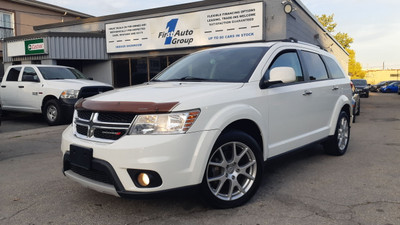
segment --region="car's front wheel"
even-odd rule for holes
[[[349,116],[345,111],[341,111],[341,112],[338,119],[334,136],[330,137],[328,141],[324,143],[324,147],[327,153],[332,155],[336,155],[339,156],[345,154],[346,151],[349,143],[350,137],[350,121]]]
[[[249,135],[240,131],[233,130],[222,134],[218,139],[215,144],[207,163],[206,170],[204,175],[201,189],[206,202],[217,208],[230,208],[242,205],[252,197],[256,191],[261,181],[263,170],[262,153],[258,143]]]
[[[47,123],[51,126],[58,125],[62,123],[62,114],[60,105],[56,99],[51,99],[46,102],[43,109],[43,113],[46,119]]]

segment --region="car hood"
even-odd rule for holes
[[[183,109],[197,108],[207,104],[214,99],[219,97],[228,95],[232,96],[236,90],[242,87],[244,83],[221,83],[199,82],[151,82],[145,84],[117,89],[89,98],[90,101],[109,102],[138,102],[167,103],[175,102],[179,104],[180,110]]]
[[[71,89],[78,90],[83,87],[88,86],[111,86],[111,85],[97,81],[82,79],[63,79],[59,80],[46,80],[46,84],[51,87],[65,90],[67,89]]]

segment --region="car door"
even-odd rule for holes
[[[268,80],[270,70],[276,67],[292,67],[296,73],[297,81],[292,83],[274,85],[264,90],[268,100],[268,140],[269,156],[277,155],[297,147],[308,143],[309,141],[308,137],[315,126],[309,123],[313,121],[313,110],[315,110],[314,103],[310,97],[311,86],[309,82],[306,82],[302,66],[301,65],[298,51],[294,50],[284,50],[277,54],[263,77]]]
[[[21,100],[21,107],[28,111],[37,112],[41,112],[41,104],[43,92],[42,88],[42,84],[40,83],[40,79],[37,73],[34,68],[29,66],[25,66],[23,69],[21,78],[18,85],[21,97],[20,102]]]
[[[1,84],[0,94],[1,98],[2,108],[6,110],[7,109],[15,109],[20,108],[21,105],[19,96],[18,79],[22,69],[22,65],[21,67],[13,67],[9,69],[7,74],[5,78],[3,78],[3,82]]]
[[[315,140],[321,139],[329,135],[331,118],[337,101],[339,97],[339,93],[342,89],[341,84],[342,83],[341,79],[334,80],[329,78],[328,71],[324,62],[320,54],[308,51],[300,51],[301,61],[305,69],[306,78],[309,80],[308,90],[312,93],[309,95],[310,105],[313,108],[309,112],[310,121],[308,126],[308,130],[310,139]]]

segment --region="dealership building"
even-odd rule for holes
[[[340,45],[322,26],[310,11],[298,0],[205,0],[191,3],[91,18],[39,26],[34,27],[36,33],[32,34],[7,38],[4,41],[3,57],[5,70],[9,65],[20,64],[42,64],[74,66],[93,79],[111,84],[117,88],[146,82],[166,67],[180,58],[195,51],[212,47],[241,43],[258,42],[289,39],[293,38],[297,40],[314,44],[335,55],[346,72],[347,70],[348,54]]]

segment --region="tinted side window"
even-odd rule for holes
[[[308,72],[309,78],[311,80],[319,80],[328,79],[328,75],[324,64],[322,60],[318,54],[309,52],[306,52],[302,51],[304,57],[303,57],[305,62],[304,62]]]
[[[18,81],[18,77],[21,70],[21,67],[13,67],[15,68],[11,68],[9,71],[6,81]]]
[[[265,78],[269,79],[269,73],[271,69],[278,67],[290,67],[294,69],[296,76],[296,80],[299,81],[304,81],[304,78],[300,63],[298,56],[296,52],[286,52],[277,56],[274,60],[270,67],[268,68],[267,73],[267,77]]]
[[[322,56],[325,62],[331,77],[332,78],[336,79],[340,78],[344,78],[345,76],[343,72],[337,63],[332,58],[324,56]]]
[[[32,67],[25,67],[23,72],[22,81],[37,81],[39,80],[37,75],[35,71]]]

